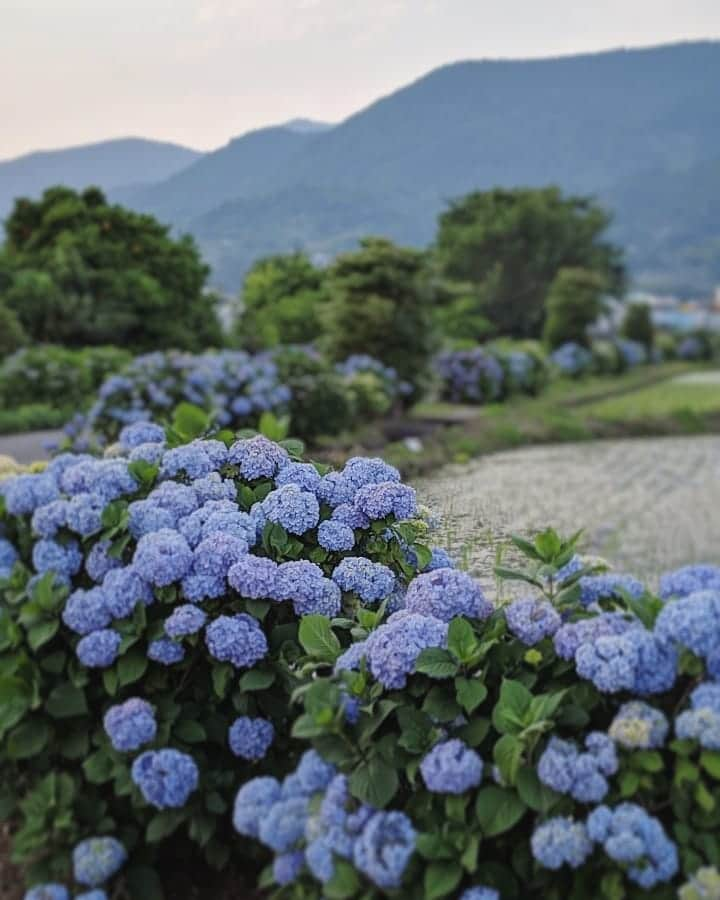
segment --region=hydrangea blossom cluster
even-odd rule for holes
[[[517,600],[509,604],[504,610],[505,617],[509,630],[523,643],[531,647],[543,639],[554,635],[562,623],[561,616],[550,602],[531,597]]]
[[[274,739],[274,728],[271,721],[261,718],[254,718],[243,716],[236,719],[230,727],[228,736],[230,747],[234,755],[247,760],[259,760],[265,756]]]
[[[422,760],[420,770],[426,787],[433,793],[454,794],[461,794],[479,784],[482,778],[483,762],[478,754],[458,739],[450,739],[436,745]]]
[[[487,619],[493,611],[493,604],[486,599],[479,584],[464,572],[449,568],[441,568],[418,575],[410,584],[405,599],[405,607],[408,612],[436,618],[446,622],[458,616],[480,619]]]
[[[634,700],[621,705],[608,730],[608,735],[619,745],[627,749],[654,749],[663,746],[669,729],[669,725],[667,719],[663,713],[642,701]]]
[[[622,361],[624,368],[629,369],[642,365],[648,362],[648,352],[644,345],[639,342],[627,339],[618,338],[613,342]]]
[[[131,752],[154,740],[157,732],[157,725],[153,708],[148,702],[140,698],[130,698],[122,703],[110,707],[105,714],[103,721],[104,728],[114,749],[121,752]]]
[[[606,573],[606,574],[582,576],[579,580],[580,592],[580,602],[586,607],[605,599],[616,599],[621,597],[623,592],[636,599],[642,596],[646,592],[643,584],[632,576],[618,573]]]
[[[602,732],[593,732],[585,738],[585,752],[580,752],[576,744],[553,736],[539,759],[537,770],[541,782],[559,793],[567,794],[580,803],[597,803],[605,797],[609,788],[607,777],[614,774],[618,768],[618,761],[613,741]]]
[[[705,564],[696,564],[678,568],[660,576],[659,593],[661,598],[665,599],[686,597],[699,591],[709,590],[720,591],[720,566]]]
[[[535,828],[531,838],[531,849],[534,858],[544,867],[556,871],[566,864],[574,869],[579,868],[593,852],[593,846],[584,823],[576,821],[569,817],[554,817]]]
[[[89,887],[97,887],[103,884],[117,873],[127,859],[127,853],[123,845],[116,839],[112,837],[93,837],[80,842],[73,850],[73,873],[76,882]]]
[[[442,398],[457,403],[463,402],[477,405],[492,402],[500,399],[505,389],[505,373],[499,360],[482,346],[468,350],[448,351],[440,354],[435,358],[434,365],[440,379]]]
[[[159,809],[178,808],[184,806],[189,796],[198,787],[199,773],[196,763],[190,755],[170,748],[153,751],[147,751],[138,756],[133,763],[131,772],[132,778],[147,802]]]
[[[591,352],[577,343],[571,341],[563,344],[550,354],[550,361],[563,375],[571,377],[579,377],[590,371],[593,361]]]
[[[675,722],[675,731],[678,738],[697,741],[705,749],[715,751],[720,750],[720,683],[714,682],[706,682],[697,686],[690,695],[691,708],[678,715]]]

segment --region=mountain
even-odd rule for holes
[[[0,219],[5,217],[11,208],[15,198],[21,196],[37,197],[49,186],[60,184],[75,188],[97,185],[109,191],[127,185],[139,186],[163,180],[202,156],[199,152],[174,144],[135,138],[125,138],[58,150],[34,152],[14,159],[0,162]]]
[[[333,126],[293,122],[248,133],[153,184],[111,190],[111,195],[171,223],[176,229],[193,233],[213,266],[213,282],[234,294],[248,265],[260,254],[303,248],[327,256],[352,245],[362,233],[383,233],[399,242],[421,246],[432,240],[438,215],[452,197],[495,186],[541,186],[554,183],[568,191],[597,195],[616,215],[614,235],[628,242],[633,275],[640,285],[662,285],[671,290],[709,292],[717,279],[718,219],[712,204],[720,147],[720,42],[697,42],[538,60],[465,61],[441,67]]]

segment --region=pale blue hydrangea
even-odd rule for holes
[[[28,890],[24,896],[24,900],[70,900],[70,895],[66,887],[57,883],[44,883],[46,884],[37,885]]]
[[[416,833],[409,818],[404,813],[397,811],[382,811],[374,813],[363,829],[355,844],[353,857],[355,866],[375,885],[386,890],[398,888],[402,882],[403,876],[415,849]]]
[[[262,509],[268,521],[279,524],[290,534],[301,535],[316,526],[319,520],[319,505],[316,496],[308,491],[303,490],[295,484],[287,484],[269,493],[262,503]]]
[[[15,563],[19,557],[17,550],[10,541],[0,536],[0,579],[9,578]]]
[[[89,472],[87,492],[99,494],[107,503],[126,495],[135,493],[138,488],[138,484],[128,468],[128,461],[121,459],[102,459],[92,464]]]
[[[193,603],[200,603],[208,599],[214,599],[222,596],[226,591],[226,585],[224,577],[215,575],[199,575],[192,573],[184,577],[181,584],[183,596],[189,601]]]
[[[128,505],[128,528],[132,536],[137,540],[146,535],[165,529],[175,530],[177,522],[176,517],[171,511],[160,506],[151,499],[136,500]]]
[[[597,803],[605,797],[609,788],[607,777],[616,773],[618,768],[618,761],[613,741],[602,732],[593,732],[585,738],[585,752],[580,751],[575,743],[552,736],[539,760],[537,770],[540,781],[548,787],[560,793],[569,795],[579,803]]]
[[[206,628],[205,637],[206,643],[211,655],[216,659],[232,663],[237,668],[250,668],[267,654],[268,650],[267,638],[257,621],[247,614],[242,613],[232,616],[219,616]]]
[[[334,508],[352,503],[357,488],[339,472],[330,472],[322,477],[315,490],[318,500]]]
[[[331,520],[335,521],[354,529],[367,529],[370,525],[370,520],[365,514],[351,503],[343,503],[333,509]]]
[[[284,853],[289,851],[297,845],[303,837],[309,809],[308,799],[304,797],[292,797],[287,799],[280,800],[273,804],[260,821],[259,826],[259,839],[266,846],[278,853]]]
[[[409,675],[414,672],[416,660],[423,650],[432,647],[446,647],[448,624],[432,617],[413,614],[396,613],[386,622],[373,631],[365,643],[364,650],[370,671],[376,679],[388,689],[400,689],[405,687]]]
[[[192,563],[192,574],[212,576],[225,579],[230,568],[247,554],[249,547],[245,539],[223,531],[217,531],[210,534],[200,542],[193,552]]]
[[[162,427],[153,423],[144,421],[140,421],[127,425],[121,429],[118,440],[121,446],[124,450],[131,450],[143,444],[164,442],[165,438],[165,433]]]
[[[417,575],[409,585],[405,600],[405,609],[410,612],[432,617],[447,622],[458,616],[481,619],[487,619],[493,612],[493,605],[484,595],[479,583],[465,573],[454,569],[443,568]]]
[[[131,450],[128,455],[128,459],[132,462],[142,461],[155,466],[159,466],[166,448],[164,443],[147,442],[138,445]]]
[[[321,837],[318,837],[307,844],[305,851],[305,860],[309,870],[316,880],[322,884],[326,884],[331,880],[335,873],[335,864],[332,849],[326,840]]]
[[[72,852],[73,870],[73,875],[76,882],[89,887],[97,887],[103,884],[120,870],[127,858],[127,853],[123,845],[116,838],[105,836],[85,839],[76,845]]]
[[[150,660],[168,666],[173,665],[183,660],[185,655],[185,649],[181,644],[168,638],[161,638],[152,641],[148,647],[147,655]]]
[[[248,554],[237,561],[228,571],[227,578],[229,585],[243,597],[250,599],[273,599],[276,594],[276,582],[278,571],[278,566],[273,560]]]
[[[357,594],[365,602],[372,603],[385,599],[392,593],[395,585],[395,577],[391,569],[381,563],[375,563],[364,557],[345,557],[332,572],[332,579],[343,591]]]
[[[353,529],[349,526],[333,519],[321,522],[318,528],[318,544],[326,550],[338,552],[352,550],[355,544],[355,538]]]
[[[190,755],[168,748],[155,751],[146,751],[134,761],[131,772],[132,780],[140,790],[146,802],[160,809],[183,807],[189,796],[198,787],[199,775],[197,765]]]
[[[212,461],[203,447],[192,443],[169,449],[164,453],[160,469],[160,477],[166,479],[184,475],[191,479],[203,478],[215,469]]]
[[[712,590],[720,593],[720,566],[707,564],[696,564],[682,567],[663,574],[660,579],[659,596],[664,599],[685,597],[699,591]]]
[[[233,826],[239,834],[248,837],[258,838],[261,821],[265,819],[272,806],[280,800],[281,792],[281,787],[277,779],[267,776],[260,776],[245,783],[239,790],[234,801],[233,818]]]
[[[298,560],[281,564],[278,568],[275,582],[274,595],[277,600],[292,600],[294,609],[297,615],[318,614],[333,617],[339,613],[341,606],[341,593],[337,585],[325,577],[320,567],[306,560]]]
[[[159,586],[167,586],[182,579],[189,571],[193,563],[193,553],[186,540],[177,532],[170,529],[160,529],[162,530],[145,535],[138,542],[133,559],[133,566],[140,576],[152,585]]]
[[[464,891],[458,900],[500,900],[500,893],[493,888],[483,885],[475,886]]]
[[[400,474],[397,469],[379,458],[353,457],[348,460],[343,468],[342,475],[344,479],[354,486],[355,491],[369,484],[377,484],[385,482],[400,482]]]
[[[133,566],[125,566],[125,567],[109,571],[103,579],[102,586],[106,606],[113,618],[121,619],[130,615],[138,602],[150,605],[153,601],[153,594],[152,587],[144,580]]]
[[[440,569],[455,568],[455,564],[448,551],[443,548],[437,547],[431,548],[431,559],[423,569],[422,572],[431,572]]]
[[[577,671],[580,676],[590,681],[603,693],[614,693],[625,690],[631,690],[635,681],[635,673],[638,662],[638,653],[635,645],[628,635],[602,636],[593,643],[583,644],[577,651],[575,657]]]
[[[630,575],[617,573],[607,573],[595,575],[587,575],[580,578],[578,583],[580,588],[580,603],[586,607],[605,599],[618,599],[622,597],[621,591],[636,599],[642,596],[645,592],[645,588],[642,583]]]
[[[238,467],[240,474],[246,479],[251,481],[263,478],[272,478],[282,468],[289,463],[289,457],[286,450],[277,444],[260,435],[251,438],[237,441],[229,448],[228,457],[228,462]]]
[[[32,555],[33,565],[37,573],[42,574],[51,570],[62,579],[66,580],[79,572],[83,561],[83,554],[77,542],[73,541],[62,544],[53,540],[43,539],[36,542],[33,548]]]
[[[131,752],[154,740],[157,732],[157,725],[153,708],[147,701],[135,697],[110,707],[105,714],[103,720],[104,729],[114,749],[120,752]]]
[[[479,755],[459,739],[451,739],[435,745],[421,762],[420,769],[426,787],[433,793],[460,794],[477,786],[482,779],[483,763]]]
[[[62,614],[62,619],[65,625],[73,631],[80,635],[86,635],[105,628],[110,624],[112,618],[106,604],[103,588],[97,587],[88,590],[79,588],[68,596]]]
[[[147,498],[151,503],[168,511],[173,517],[176,522],[189,515],[197,509],[199,505],[198,499],[194,489],[190,486],[173,481],[164,481],[150,493]]]
[[[309,463],[290,462],[275,475],[275,484],[277,488],[290,484],[294,484],[304,491],[315,492],[320,484],[321,477],[315,466]]]
[[[554,580],[556,584],[563,585],[584,568],[584,564],[581,557],[576,553],[565,565],[559,568],[555,574]]]
[[[531,838],[531,848],[533,856],[541,866],[556,871],[566,864],[575,869],[580,867],[592,853],[593,847],[585,825],[568,817],[554,817],[536,827]]]
[[[88,634],[79,641],[76,648],[76,654],[81,663],[90,668],[106,668],[113,664],[117,657],[121,640],[120,634],[112,629],[102,629]]]
[[[505,619],[511,632],[525,645],[532,646],[542,640],[555,634],[562,623],[561,617],[552,604],[546,601],[530,597],[514,601],[504,608]]]
[[[396,481],[368,484],[358,489],[354,498],[354,505],[371,520],[380,520],[392,515],[399,520],[412,518],[416,514],[417,508],[416,494],[413,488]]]
[[[569,660],[574,658],[580,647],[586,644],[592,644],[601,637],[624,634],[633,629],[643,627],[638,619],[631,619],[620,613],[602,613],[574,622],[566,623],[559,628],[553,637],[553,641],[556,653],[563,659]]]
[[[217,472],[214,471],[202,478],[195,479],[192,484],[193,489],[201,506],[209,502],[227,501],[232,504],[232,508],[236,508],[237,494],[237,489],[234,482],[230,479],[225,479]]]
[[[93,546],[88,553],[85,562],[85,569],[88,575],[94,582],[98,583],[102,582],[109,571],[122,567],[122,561],[116,556],[110,555],[111,545],[111,541],[100,541]]]
[[[616,714],[608,730],[609,736],[618,744],[627,749],[655,749],[663,746],[669,729],[668,721],[661,711],[653,708],[643,701],[633,700],[622,705]]]
[[[98,888],[96,888],[89,891],[80,893],[75,895],[75,900],[108,900],[108,896],[105,890]]]
[[[274,741],[274,728],[272,722],[264,718],[243,716],[236,719],[230,727],[228,736],[230,748],[234,755],[250,761],[255,761],[263,758]]]
[[[53,538],[61,528],[65,527],[67,523],[67,513],[69,502],[63,499],[58,499],[39,507],[34,511],[31,524],[33,532],[41,537],[48,538]]]
[[[359,641],[349,645],[347,649],[335,660],[335,672],[359,670],[362,659],[366,658],[368,652],[367,641]]]
[[[700,684],[691,692],[690,697],[691,706],[695,709],[704,708],[709,708],[720,714],[720,683],[714,682],[705,682]]]
[[[169,617],[165,620],[164,627],[165,634],[171,638],[176,638],[194,634],[198,632],[205,624],[207,617],[205,613],[195,605],[189,604],[181,604],[173,609]]]
[[[276,856],[273,862],[273,880],[277,885],[284,886],[291,883],[297,879],[305,864],[305,854],[301,851],[291,851],[277,856]]]
[[[621,803],[613,809],[606,806],[598,806],[587,818],[587,831],[591,840],[602,845],[608,856],[625,867],[629,878],[641,887],[647,890],[672,879],[678,869],[677,847],[666,835],[660,822],[648,814],[645,809],[633,803]]]
[[[6,511],[12,515],[31,515],[39,508],[59,499],[59,490],[54,477],[48,473],[40,474],[24,474],[11,477],[0,483],[0,495],[4,496]]]
[[[668,644],[680,644],[701,658],[705,658],[711,655],[720,643],[720,591],[710,590],[701,590],[679,599],[668,600],[655,621],[654,632],[658,639]]]
[[[66,523],[68,528],[84,538],[100,530],[102,526],[102,513],[107,501],[100,495],[92,493],[83,493],[75,496],[69,501],[66,510]]]

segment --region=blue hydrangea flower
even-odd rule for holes
[[[342,472],[343,478],[354,486],[355,491],[369,484],[377,484],[385,482],[400,482],[400,474],[397,469],[379,458],[353,457],[346,462]]]
[[[592,732],[585,740],[586,752],[580,752],[575,743],[552,737],[539,760],[537,771],[540,782],[560,793],[568,794],[579,803],[597,803],[605,797],[609,788],[607,776],[614,774],[618,768],[618,762],[614,744],[608,736],[601,732]]]
[[[86,557],[85,565],[85,569],[89,577],[97,583],[102,582],[106,574],[111,570],[121,568],[122,562],[119,558],[108,555],[111,548],[111,541],[100,541],[93,546]]]
[[[641,701],[634,700],[623,704],[616,714],[608,730],[609,736],[618,744],[628,749],[654,749],[663,746],[669,729],[668,721],[662,712]]]
[[[84,493],[74,496],[68,503],[66,509],[66,523],[68,528],[81,536],[86,537],[100,530],[102,526],[102,513],[107,501],[100,495],[92,493]]]
[[[78,544],[73,541],[62,545],[54,540],[44,539],[35,543],[32,553],[33,565],[37,573],[42,574],[51,570],[63,579],[68,579],[79,571],[82,565],[83,557],[82,552]]]
[[[332,849],[326,840],[320,836],[306,845],[305,856],[307,866],[314,878],[322,884],[325,884],[331,880],[335,873],[335,864]]]
[[[0,487],[0,493],[4,498],[7,512],[13,515],[31,515],[39,508],[59,499],[59,489],[53,476],[47,473],[40,474],[25,474],[14,476],[3,481]]]
[[[577,672],[580,676],[591,681],[601,692],[612,693],[632,689],[635,681],[635,673],[638,662],[637,648],[628,635],[599,637],[594,643],[583,644],[578,650],[575,655]]]
[[[663,574],[660,579],[659,596],[664,599],[686,597],[699,591],[712,590],[720,593],[720,566],[705,564],[697,564],[685,566]]]
[[[417,508],[416,493],[412,487],[395,481],[367,484],[357,490],[354,499],[354,505],[371,520],[380,520],[392,515],[398,520],[411,518],[416,514]]]
[[[638,657],[632,690],[637,694],[646,695],[662,693],[671,689],[674,685],[677,677],[678,655],[676,647],[661,641],[651,632],[644,629],[636,629],[628,635],[635,645]]]
[[[198,787],[199,775],[197,766],[191,756],[173,749],[163,749],[156,751],[146,751],[134,761],[131,772],[133,782],[137,785],[146,801],[159,809],[183,807],[189,796]]]
[[[193,553],[186,540],[178,532],[168,529],[163,529],[143,536],[138,542],[133,559],[133,566],[140,576],[152,585],[167,586],[182,579],[189,571],[193,563]]]
[[[19,557],[18,553],[13,544],[7,539],[0,537],[0,578],[9,578],[15,563]]]
[[[66,626],[78,634],[83,635],[106,628],[111,622],[111,615],[107,608],[103,590],[99,586],[88,590],[76,589],[67,599],[62,614],[62,619]]]
[[[368,877],[372,883],[381,888],[388,889],[398,888],[401,884],[404,873],[415,848],[416,833],[409,818],[401,812],[395,811],[388,812],[382,811],[374,814],[364,827],[355,844],[353,857],[356,868]]]
[[[127,853],[121,842],[112,837],[93,837],[83,840],[75,846],[72,856],[73,862],[73,874],[75,881],[83,885],[94,887],[101,885],[113,876],[122,866],[127,858]]]
[[[315,750],[308,750],[302,756],[295,773],[303,790],[308,796],[325,790],[335,776],[335,768],[324,760]]]
[[[221,576],[213,575],[199,575],[191,573],[182,580],[182,588],[183,596],[189,601],[193,603],[199,603],[209,599],[217,598],[223,595],[226,591],[225,579]]]
[[[167,636],[171,638],[176,638],[194,634],[200,630],[205,624],[207,618],[205,613],[195,605],[189,604],[183,604],[176,607],[171,614],[165,621],[164,626],[164,630]]]
[[[281,794],[280,784],[274,777],[262,776],[247,781],[239,790],[234,801],[233,818],[233,826],[238,833],[244,836],[258,838],[261,821],[265,819],[272,806],[280,800]]]
[[[554,635],[563,622],[560,615],[551,603],[531,597],[516,600],[503,609],[509,630],[523,643],[530,647],[545,638]]]
[[[633,629],[643,627],[638,619],[630,619],[619,613],[604,613],[562,625],[554,635],[553,640],[556,653],[563,659],[573,659],[580,647],[586,644],[592,644],[600,638],[605,636],[622,635]]]
[[[459,739],[450,739],[434,746],[421,762],[420,769],[424,782],[429,791],[436,793],[460,794],[478,785],[482,779],[483,763],[479,755]]]
[[[339,472],[330,472],[322,477],[315,490],[318,500],[333,508],[352,503],[357,488]]]
[[[155,466],[159,466],[166,448],[164,443],[145,442],[131,449],[128,456],[130,462],[142,461]]]
[[[76,648],[76,654],[81,663],[90,668],[106,668],[113,664],[118,654],[121,638],[119,633],[111,629],[102,629],[88,634],[79,641]]]
[[[621,803],[613,809],[606,806],[598,806],[587,818],[587,831],[591,840],[601,844],[609,857],[627,868],[628,878],[646,890],[669,880],[676,874],[678,867],[677,847],[668,839],[660,822],[649,814],[641,807],[632,803]]]
[[[405,687],[408,677],[414,670],[416,661],[422,650],[432,647],[446,647],[448,624],[432,617],[413,614],[396,613],[385,623],[373,631],[365,643],[364,652],[368,661],[369,668],[374,677],[388,689],[400,689]]]
[[[714,652],[720,642],[720,591],[710,590],[702,590],[688,595],[679,599],[669,600],[662,609],[655,622],[654,633],[659,640],[671,645],[676,644],[682,645],[701,658],[706,658]]]
[[[324,576],[320,567],[306,560],[298,560],[281,564],[278,568],[275,582],[274,595],[277,600],[292,600],[294,609],[297,615],[318,614],[333,617],[339,613],[341,605],[341,596],[339,587]]]
[[[271,478],[290,461],[286,450],[263,436],[259,435],[252,438],[237,441],[229,448],[228,457],[228,462],[238,467],[241,475],[246,479],[251,481],[263,478]]]
[[[433,547],[431,551],[431,559],[424,568],[422,572],[431,572],[440,569],[451,568],[455,568],[455,564],[449,553],[443,548]]]
[[[313,528],[319,523],[319,505],[316,496],[312,493],[303,490],[295,484],[287,484],[269,493],[262,503],[262,509],[268,521],[279,524],[291,534],[300,535]]]
[[[217,513],[229,516],[238,514],[242,515],[234,502],[224,499],[218,500],[207,500],[198,508],[188,515],[180,519],[177,528],[193,549],[205,537],[207,537],[209,532],[204,532],[204,527],[207,521]],[[247,516],[248,528],[250,528],[249,516]],[[213,528],[213,530],[222,530],[222,528]]]
[[[434,618],[447,622],[458,616],[465,616],[470,618],[485,619],[493,613],[493,604],[486,599],[479,584],[467,574],[454,569],[437,569],[437,570],[420,574],[410,583],[405,600],[405,610]]]
[[[533,856],[541,866],[553,870],[558,870],[565,864],[575,869],[580,867],[592,853],[593,848],[585,825],[568,817],[554,817],[535,828],[531,840],[531,848]]]
[[[154,740],[157,732],[157,724],[152,706],[145,700],[138,698],[131,698],[121,703],[110,707],[105,714],[103,721],[104,729],[108,736],[114,749],[120,752],[128,752],[136,750],[145,744]]]
[[[332,519],[320,523],[317,536],[319,545],[325,549],[331,551],[349,551],[355,546],[355,536],[352,528],[347,525]]]
[[[160,478],[173,478],[183,474],[192,479],[203,478],[215,469],[212,461],[203,447],[192,443],[167,450],[163,456],[160,471]]]
[[[69,504],[67,500],[59,499],[39,507],[34,511],[31,524],[33,532],[41,537],[48,538],[53,538],[61,528],[65,527],[67,523],[67,512]]]
[[[381,563],[375,563],[364,557],[345,557],[332,572],[332,579],[343,591],[355,593],[365,602],[372,603],[385,599],[391,594],[395,585],[395,577],[391,569]]]
[[[303,797],[293,797],[280,800],[274,803],[259,822],[259,838],[261,842],[274,851],[280,853],[288,852],[296,846],[303,836],[308,813],[308,800]]]
[[[151,586],[144,580],[133,566],[128,566],[110,571],[104,576],[102,587],[106,607],[113,618],[121,619],[130,615],[138,602],[148,605],[153,602],[153,592]]]
[[[161,638],[152,641],[148,647],[147,655],[150,660],[167,666],[175,664],[182,661],[185,655],[185,649],[181,644],[167,638]]]
[[[147,500],[153,504],[169,512],[173,517],[174,521],[178,522],[183,518],[192,514],[199,506],[198,498],[193,488],[187,485],[173,481],[164,481],[148,495]]]
[[[229,570],[227,574],[227,578],[229,585],[243,597],[251,599],[271,599],[275,597],[278,566],[273,560],[248,554],[239,559]]]
[[[236,719],[230,727],[229,732],[229,744],[233,754],[244,759],[253,761],[262,759],[266,754],[274,739],[274,728],[272,722],[266,719],[243,716]]]
[[[157,443],[164,442],[165,438],[165,434],[164,429],[160,426],[150,422],[141,421],[127,425],[121,429],[118,440],[121,446],[124,450],[131,450],[145,443]]]
[[[621,590],[636,599],[645,593],[645,586],[636,579],[629,575],[617,573],[607,573],[603,574],[582,576],[579,580],[580,592],[580,603],[586,607],[605,599],[621,599]]]
[[[720,683],[714,682],[705,682],[700,684],[691,692],[690,697],[691,706],[695,709],[708,708],[720,714]]]
[[[343,503],[333,509],[331,519],[347,526],[353,529],[367,529],[370,525],[370,520],[365,514],[351,503]]]
[[[460,900],[500,900],[500,895],[498,891],[488,886],[481,885],[466,889],[460,897]]]
[[[577,553],[570,560],[555,573],[555,581],[557,585],[562,585],[583,569],[584,564],[581,558]]]
[[[216,659],[230,662],[237,668],[249,668],[265,656],[268,651],[267,639],[258,622],[249,615],[242,613],[232,616],[219,616],[206,628],[205,639],[211,655]]]
[[[66,887],[57,883],[45,883],[34,887],[28,890],[24,896],[24,900],[70,900],[70,895]]]
[[[237,490],[234,482],[230,479],[223,479],[218,472],[213,472],[202,478],[194,480],[192,486],[200,504],[203,505],[209,502],[226,501],[230,503],[235,507],[237,496]]]
[[[200,542],[193,552],[192,563],[193,574],[225,578],[230,568],[247,554],[249,548],[246,540],[223,531],[217,531],[209,535]]]
[[[154,501],[149,499],[134,501],[128,505],[128,528],[132,536],[137,540],[146,535],[165,529],[174,529],[177,523],[176,516],[168,509],[163,508]]]
[[[105,890],[96,888],[89,891],[80,893],[75,895],[75,900],[108,900],[108,896]]]
[[[275,484],[277,488],[290,484],[296,485],[304,491],[315,492],[322,478],[313,464],[309,463],[290,462],[275,475]]]
[[[291,883],[296,880],[304,866],[305,862],[305,854],[301,851],[293,851],[276,856],[273,862],[273,879],[276,884],[283,886]]]

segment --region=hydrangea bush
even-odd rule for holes
[[[563,344],[551,353],[549,358],[551,363],[561,375],[573,378],[578,378],[589,373],[592,369],[593,359],[591,351],[577,343],[571,341]]]
[[[301,461],[298,445],[221,433],[184,442],[149,422],[124,427],[117,458],[58,455],[44,472],[3,481],[0,550],[0,741],[3,819],[15,822],[14,855],[29,875],[28,900],[163,896],[161,851],[171,847],[174,866],[237,866],[249,882],[292,900],[552,898],[693,896],[717,883],[720,843],[720,567],[694,565],[663,576],[657,597],[628,575],[602,571],[551,530],[515,544],[527,560],[521,568],[497,567],[497,577],[524,585],[516,600],[492,599],[442,551],[427,547],[428,519],[395,469],[378,459],[351,458],[340,472]]]
[[[448,351],[438,354],[434,366],[440,381],[440,391],[442,399],[458,403],[483,404],[501,400],[507,388],[505,371],[499,360],[482,345],[471,349]]]

